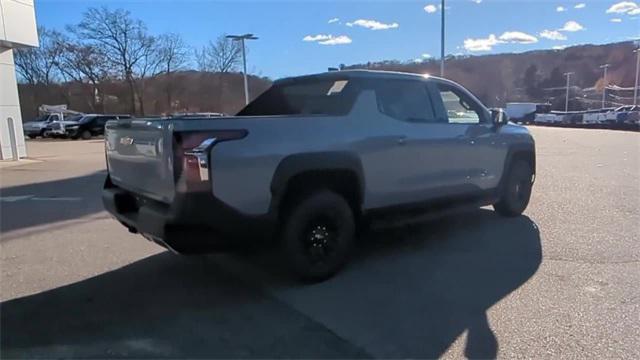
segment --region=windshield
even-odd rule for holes
[[[80,121],[83,117],[83,115],[72,115],[74,116],[70,116],[66,118],[65,117],[65,121]]]
[[[76,121],[79,121],[81,123],[86,123],[91,121],[96,118],[94,117],[96,116],[83,116]]]
[[[39,116],[32,120],[31,122],[42,122],[47,120],[48,119],[48,115],[41,115],[43,116]]]

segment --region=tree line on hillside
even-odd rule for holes
[[[487,105],[503,107],[508,102],[551,102],[553,110],[564,110],[566,95],[566,78],[563,73],[570,72],[575,73],[571,78],[569,110],[582,110],[601,107],[602,92],[605,85],[613,85],[630,88],[634,85],[636,57],[633,51],[637,46],[631,41],[600,45],[579,45],[560,50],[539,50],[515,54],[500,54],[480,56],[447,56],[445,63],[445,76],[467,87]],[[439,61],[431,59],[415,62],[383,61],[341,66],[345,69],[367,69],[384,70],[439,75]],[[632,91],[620,91],[616,93],[609,89],[607,96],[607,107],[633,103]],[[606,84],[600,64],[610,63]]]
[[[41,103],[50,102],[65,103],[74,109],[89,112],[123,112],[138,115],[164,113],[176,111],[212,111],[227,112],[235,110],[242,105],[233,103],[229,107],[219,103],[208,106],[201,104],[195,108],[185,99],[175,98],[182,85],[176,81],[187,78],[191,81],[212,81],[227,93],[242,95],[242,83],[237,80],[238,74],[234,74],[241,60],[241,51],[239,43],[226,38],[224,33],[198,50],[188,45],[180,34],[170,33],[155,35],[150,33],[145,24],[125,10],[100,7],[87,9],[79,23],[66,26],[65,32],[39,27],[40,47],[16,49],[14,55],[20,87],[21,100],[27,116],[31,116]],[[268,86],[269,80],[251,77],[250,87],[257,87],[257,92]],[[202,73],[198,78],[189,73],[194,67]],[[152,93],[153,99],[148,98]]]
[[[19,91],[24,119],[33,118],[40,104],[68,104],[71,109],[87,112],[127,113],[137,115],[208,111],[233,114],[244,105],[242,76],[238,72],[241,56],[240,46],[222,34],[197,50],[188,45],[181,35],[173,33],[155,35],[150,33],[144,23],[125,10],[100,7],[87,10],[78,23],[67,26],[64,32],[40,27],[40,48],[15,49],[15,62],[20,82]],[[631,41],[601,45],[579,45],[560,50],[539,50],[516,54],[500,54],[481,56],[446,56],[446,77],[458,82],[471,90],[488,106],[503,106],[508,102],[550,102],[555,110],[563,110],[565,101],[565,72],[574,72],[571,81],[569,110],[578,110],[600,107],[604,85],[632,87],[635,76],[635,44]],[[358,68],[439,74],[439,60],[424,59],[416,62],[391,60],[351,65],[340,64],[341,70]],[[272,83],[268,78],[249,76],[250,95],[257,96]],[[610,91],[607,98],[611,106],[632,102],[630,93]],[[599,66],[606,63],[611,64],[606,85]]]

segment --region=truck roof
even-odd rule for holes
[[[340,79],[358,78],[377,79],[419,79],[426,78],[435,79],[440,81],[453,83],[455,83],[449,80],[427,74],[422,74],[392,71],[372,70],[343,70],[339,71],[332,71],[315,74],[292,77],[289,77],[277,80],[276,83],[283,83],[303,80],[320,79],[324,78],[329,79],[339,78]]]

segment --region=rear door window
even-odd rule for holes
[[[352,108],[356,98],[356,88],[353,80],[341,79],[312,79],[299,81],[292,83],[275,84],[243,109],[236,115],[241,116],[293,115],[346,115]]]
[[[420,81],[410,80],[386,80],[378,82],[375,87],[378,110],[382,113],[397,120],[403,121],[422,123],[433,123],[437,121],[433,105],[427,89],[426,83]]]

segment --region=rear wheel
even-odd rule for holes
[[[510,168],[505,180],[501,196],[499,202],[493,205],[494,209],[501,215],[511,217],[520,215],[526,208],[529,202],[533,183],[532,182],[533,173],[530,165],[525,161],[521,160],[517,160]]]
[[[90,131],[86,130],[82,132],[80,136],[83,140],[89,140],[91,138],[91,134]]]
[[[304,198],[295,204],[288,213],[284,221],[282,244],[283,251],[288,263],[297,276],[304,280],[313,281],[320,281],[330,277],[338,271],[346,262],[354,244],[355,225],[353,213],[347,201],[336,193],[326,190],[322,190]]]

